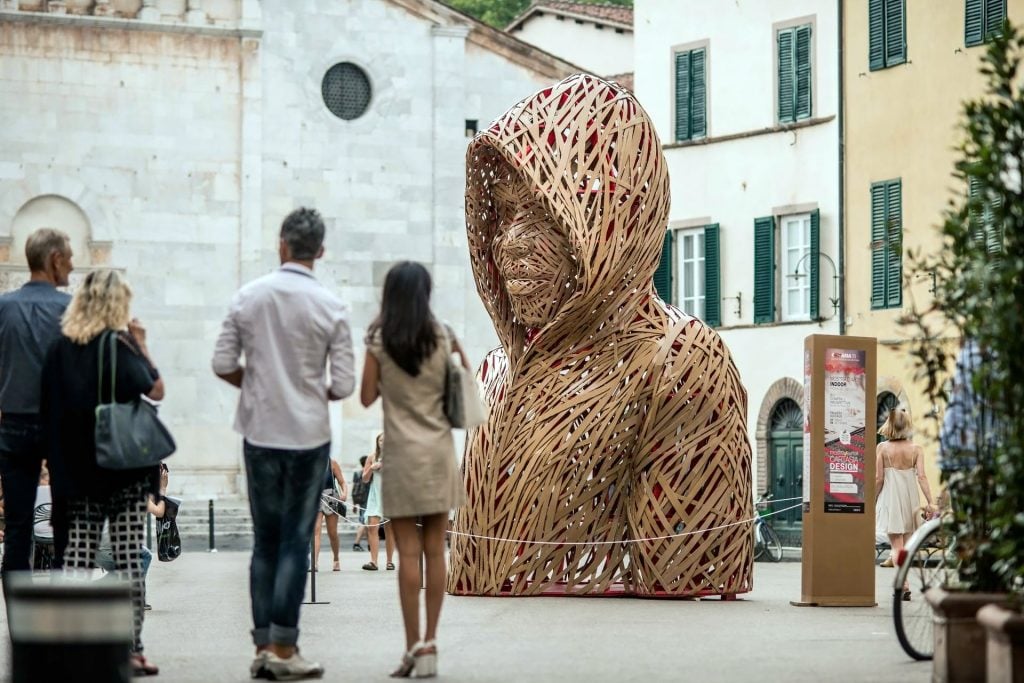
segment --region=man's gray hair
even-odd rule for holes
[[[66,254],[69,249],[69,236],[62,231],[51,228],[40,228],[32,233],[26,241],[25,252],[29,269],[34,272],[40,272],[45,270],[47,261],[51,254],[55,252]]]
[[[292,258],[299,260],[311,260],[317,257],[324,241],[325,229],[324,223],[319,213],[315,209],[305,208],[300,208],[291,212],[284,220],[281,228],[280,237],[289,247]]]

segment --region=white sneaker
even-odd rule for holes
[[[321,678],[325,670],[319,663],[307,661],[296,651],[290,658],[282,658],[271,652],[267,652],[264,662],[265,676],[271,680],[284,681],[317,678]]]
[[[251,679],[267,678],[266,667],[266,658],[270,651],[264,650],[256,655],[250,667]]]

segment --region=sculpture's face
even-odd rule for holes
[[[494,260],[509,297],[513,313],[520,323],[537,329],[551,321],[565,302],[574,293],[575,267],[568,239],[553,217],[531,191],[526,181],[508,166],[503,164],[492,187],[493,198],[498,219],[498,227],[493,245]]]

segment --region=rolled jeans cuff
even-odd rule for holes
[[[299,633],[298,627],[286,627],[271,623],[269,630],[269,641],[277,645],[294,646],[297,644]]]
[[[271,642],[270,637],[270,627],[261,627],[259,628],[255,628],[251,630],[253,641],[255,646],[260,647],[268,646]]]

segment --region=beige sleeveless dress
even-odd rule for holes
[[[883,516],[876,526],[889,534],[901,534],[912,533],[916,528],[915,513],[920,506],[916,470],[916,456],[910,469],[898,469],[893,467],[891,457],[888,453],[883,453],[884,479],[881,495],[883,499],[880,512]]]
[[[442,410],[448,345],[445,340],[445,329],[436,324],[439,343],[433,354],[422,363],[418,377],[411,376],[395,363],[383,348],[379,330],[367,340],[367,351],[373,354],[380,366],[380,392],[383,400],[384,434],[382,449],[383,476],[381,483],[382,513],[388,518],[447,513],[465,503],[465,489],[457,465],[451,427]]]

